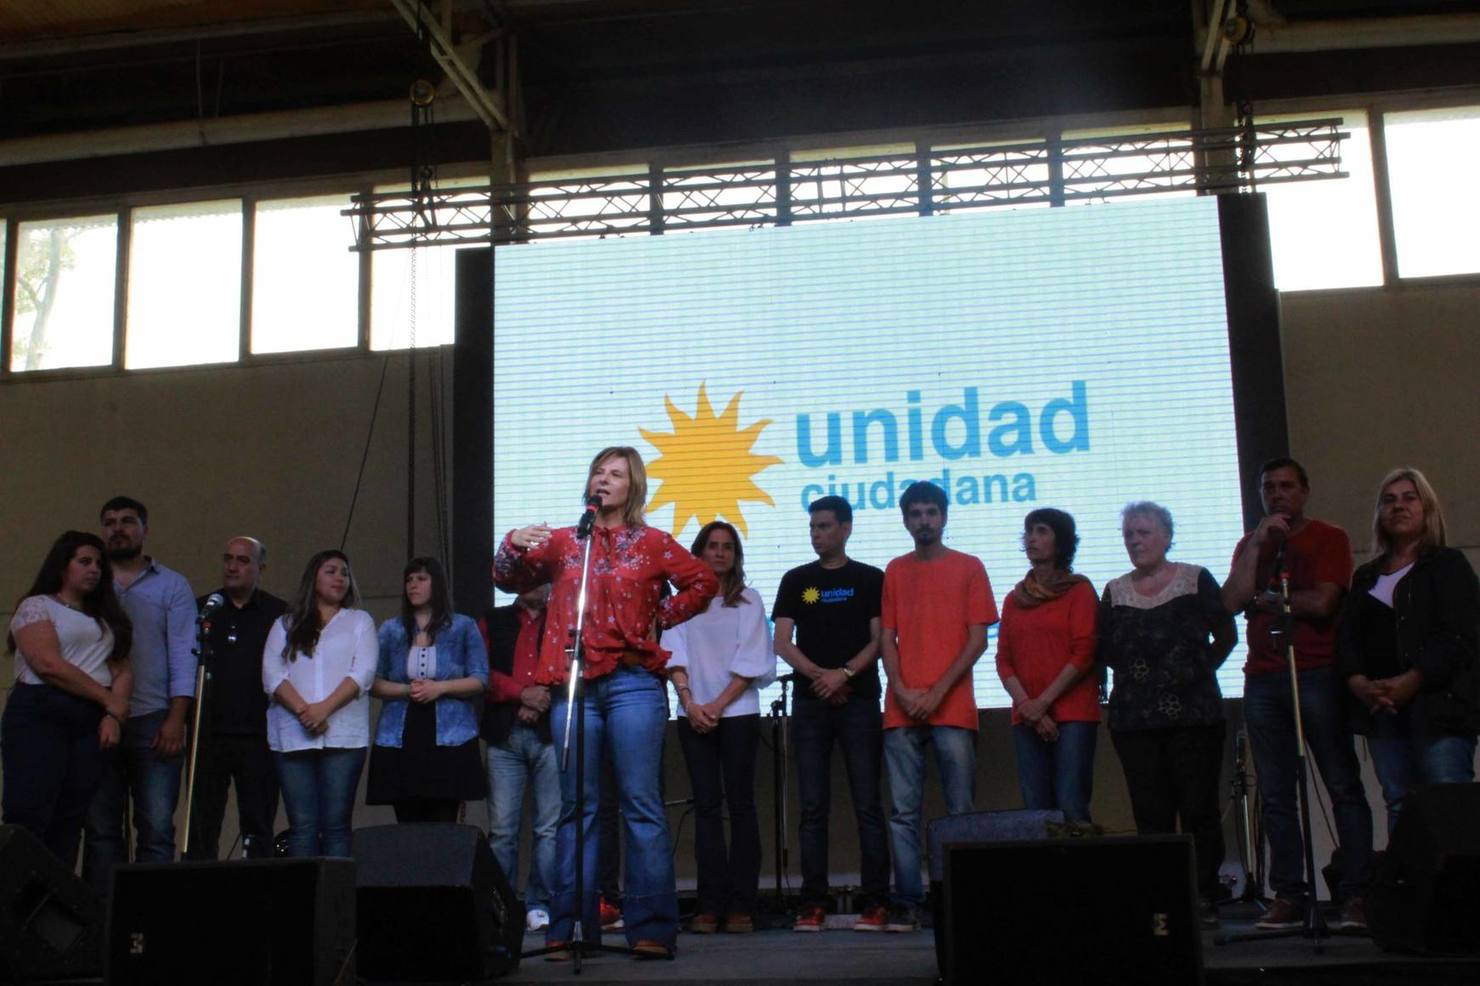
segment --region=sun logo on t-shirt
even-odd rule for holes
[[[820,601],[821,595],[820,590],[816,587],[808,587],[803,590],[801,597],[803,602],[807,604],[814,604]]]

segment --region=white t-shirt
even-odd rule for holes
[[[285,706],[273,700],[267,711],[267,730],[270,749],[279,752],[329,748],[357,748],[369,746],[369,691],[375,677],[379,650],[373,617],[363,610],[341,609],[323,629],[312,656],[297,653],[291,663],[281,655],[287,639],[286,616],[274,622],[264,646],[262,678],[265,691],[271,697],[283,682],[288,681],[306,702],[317,702],[329,697],[346,677],[354,680],[360,689],[357,697],[329,717],[327,730],[321,735],[311,735]]]
[[[46,595],[26,597],[19,605],[10,622],[10,633],[30,625],[46,622],[52,624],[58,637],[62,658],[105,687],[111,686],[112,674],[106,663],[113,650],[114,636],[111,627]],[[29,684],[44,684],[43,680],[31,668],[20,648],[15,653],[17,681]]]
[[[1369,594],[1389,608],[1393,608],[1393,601],[1394,591],[1398,582],[1412,569],[1413,563],[1411,562],[1389,574],[1379,574],[1376,582],[1373,587],[1369,590]]]
[[[734,607],[726,607],[721,596],[713,597],[706,611],[662,633],[661,645],[672,652],[667,667],[687,669],[692,700],[705,704],[717,698],[730,683],[732,675],[751,678],[750,686],[725,708],[721,717],[727,717],[759,713],[759,690],[774,681],[776,663],[766,611],[758,594],[752,587],[743,590],[743,601]],[[684,715],[680,704],[679,715]]]

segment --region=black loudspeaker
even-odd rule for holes
[[[927,849],[932,925],[939,970],[944,976],[945,934],[946,927],[944,893],[945,845],[957,843],[995,842],[1014,840],[1035,840],[1047,837],[1049,823],[1063,823],[1064,817],[1060,810],[1019,809],[1013,810],[983,811],[944,816],[927,823]]]
[[[359,973],[363,980],[374,982],[486,981],[506,974],[518,966],[526,914],[515,898],[481,830],[473,826],[444,823],[417,823],[366,828],[355,832],[353,850],[358,869]]]
[[[1388,847],[1375,867],[1373,883],[1367,899],[1367,914],[1372,937],[1383,949],[1442,955],[1480,954],[1480,784],[1447,784],[1418,789],[1406,799]]]
[[[1148,983],[1202,984],[1201,938],[1196,918],[1192,839],[1186,835],[1127,838],[1080,838],[945,845],[945,925],[942,976],[946,984],[975,984],[988,980],[1021,986],[1058,986],[1091,978],[1099,986],[1143,986]]]
[[[102,968],[103,906],[95,894],[29,831],[17,825],[0,826],[0,983],[19,983],[97,976]]]
[[[347,859],[316,858],[136,864],[115,867],[108,919],[107,983],[146,986],[211,983],[247,986],[343,986],[354,982],[355,914],[354,863]]]

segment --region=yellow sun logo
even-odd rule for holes
[[[806,587],[802,593],[802,601],[806,604],[813,604],[819,602],[821,595],[820,590],[816,587]]]
[[[762,419],[743,428],[739,428],[739,403],[743,392],[736,392],[720,414],[716,415],[701,382],[693,416],[679,409],[665,393],[664,403],[674,431],[665,434],[638,429],[644,438],[660,451],[658,457],[646,465],[648,473],[660,483],[647,509],[651,512],[671,503],[675,508],[671,533],[677,536],[693,518],[702,526],[721,517],[733,523],[743,536],[749,533],[739,501],[758,501],[775,506],[772,497],[754,483],[751,478],[781,458],[754,454],[751,449],[771,419]]]

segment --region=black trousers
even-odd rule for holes
[[[759,826],[754,793],[760,717],[756,714],[721,718],[716,728],[705,734],[695,731],[686,718],[680,717],[677,727],[694,797],[698,911],[717,915],[754,913],[758,889],[761,849]],[[727,852],[723,830],[726,804],[730,823],[730,844]]]
[[[190,846],[184,858],[194,861],[218,860],[220,837],[230,784],[235,783],[239,827],[245,856],[249,858],[270,858],[273,854],[274,830],[279,801],[278,777],[265,736],[219,734],[203,736],[197,762],[197,778],[194,792]]]
[[[877,696],[854,695],[837,707],[819,699],[799,697],[794,704],[790,727],[795,752],[800,808],[799,842],[802,877],[801,904],[829,907],[829,817],[831,802],[831,771],[834,743],[840,746],[855,815],[860,851],[860,910],[889,903],[890,854],[882,796],[883,726]]]
[[[19,825],[30,831],[69,868],[75,866],[88,806],[102,779],[98,732],[103,713],[101,706],[52,686],[15,683],[0,720],[0,769],[3,773],[3,823]]]
[[[1122,763],[1138,834],[1166,834],[1180,831],[1194,837],[1198,894],[1212,900],[1218,891],[1218,874],[1225,852],[1220,813],[1221,766],[1226,725],[1220,722],[1207,725],[1151,730],[1111,731],[1112,741]]]
[[[393,801],[393,808],[397,823],[411,823],[430,822],[453,823],[457,822],[463,802],[451,799],[436,799],[423,798]]]

